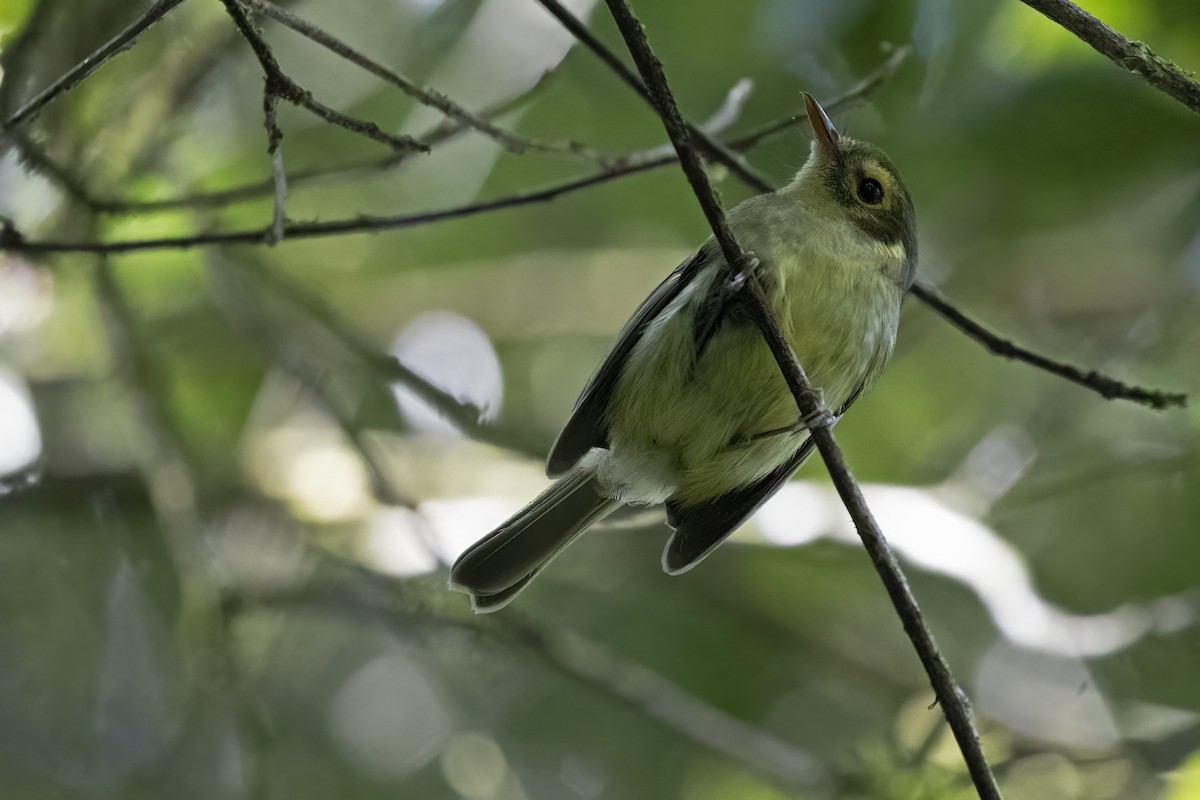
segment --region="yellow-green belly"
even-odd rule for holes
[[[707,500],[752,483],[788,460],[807,436],[803,431],[754,439],[757,434],[797,424],[800,414],[771,353],[755,327],[748,320],[723,324],[697,362],[694,354],[692,300],[685,296],[647,330],[624,368],[610,410],[610,462],[600,473],[601,480],[626,501],[660,502],[667,495],[686,504]],[[899,304],[899,294],[873,276],[849,284],[788,292],[779,280],[773,308],[814,387],[821,388],[826,408],[836,411],[863,384],[874,380],[891,350]],[[811,293],[849,296],[850,303],[829,303]],[[691,295],[694,299],[704,288],[702,280]]]

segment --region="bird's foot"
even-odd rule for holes
[[[762,263],[753,251],[746,251],[744,260],[741,269],[734,272],[725,281],[723,294],[726,298],[730,298],[738,294],[745,286],[750,276],[757,272]]]
[[[796,422],[790,425],[777,428],[738,438],[729,444],[731,448],[739,448],[748,446],[762,439],[782,435],[794,435],[819,428],[831,428],[837,420],[836,416],[822,406],[816,411],[802,417]]]

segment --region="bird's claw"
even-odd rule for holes
[[[836,416],[822,406],[815,411],[802,417],[793,425],[791,429],[793,433],[798,433],[806,430],[811,431],[820,428],[831,428],[836,421]]]
[[[753,251],[746,251],[741,269],[734,272],[726,281],[724,287],[724,293],[728,297],[738,294],[744,287],[750,275],[755,274],[762,263]]]

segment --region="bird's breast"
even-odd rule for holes
[[[798,410],[772,354],[751,319],[744,313],[726,317],[699,354],[695,345],[696,318],[726,275],[723,263],[708,266],[645,331],[624,365],[610,411],[611,446],[595,466],[603,484],[626,501],[659,502],[669,496],[685,501],[708,499],[751,483],[789,459],[806,436],[804,432],[762,435],[798,423]],[[762,281],[773,311],[812,385],[821,391],[826,408],[836,411],[861,387],[869,387],[890,355],[899,314],[901,290],[886,274],[886,255],[856,241],[840,241],[840,231],[790,239],[769,229],[736,232],[762,262]]]

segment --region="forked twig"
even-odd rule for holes
[[[602,157],[580,142],[545,142],[524,137],[494,125],[485,117],[469,111],[440,92],[420,87],[395,71],[371,59],[328,33],[275,4],[261,0],[241,0],[244,4],[315,42],[343,58],[398,88],[408,96],[429,107],[434,108],[448,117],[472,128],[495,141],[510,152],[518,155],[530,152],[540,152],[579,157],[598,163],[603,161]]]
[[[410,136],[387,133],[374,123],[358,119],[342,113],[316,100],[311,92],[299,85],[281,69],[270,48],[247,15],[240,0],[222,0],[237,29],[250,46],[263,70],[265,84],[264,91],[266,95],[284,100],[307,110],[333,124],[389,146],[397,152],[415,151],[428,152],[428,146]]]

